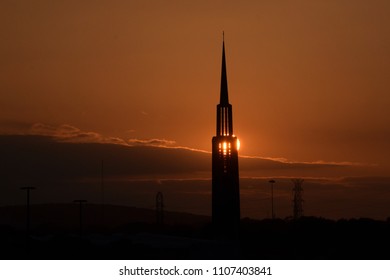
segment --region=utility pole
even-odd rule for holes
[[[275,182],[276,184],[276,181],[272,179],[272,180],[269,181],[269,182],[271,185],[271,216],[273,220],[275,218],[274,211],[274,203],[273,190],[273,186]]]
[[[156,196],[156,221],[157,225],[161,225],[163,224],[164,216],[164,207],[163,196],[162,192],[158,192]]]
[[[22,187],[19,189],[27,191],[26,192],[27,197],[26,206],[26,250],[28,254],[30,250],[30,191],[37,189],[34,187]]]
[[[104,197],[105,195],[104,178],[104,161],[102,158],[101,165],[101,212],[102,210],[101,217],[101,221],[103,228],[105,224],[105,201]]]

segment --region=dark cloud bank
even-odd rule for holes
[[[211,154],[184,148],[154,146],[156,141],[138,141],[136,145],[113,144],[104,142],[92,143],[77,143],[50,136],[24,135],[4,135],[0,137],[2,186],[0,192],[0,205],[24,204],[25,196],[18,188],[25,186],[37,186],[31,197],[34,203],[65,203],[81,198],[100,204],[103,192],[105,203],[149,208],[153,208],[155,194],[159,191],[163,191],[167,210],[189,212],[199,214],[210,215],[211,197]],[[390,211],[390,197],[389,186],[390,178],[361,176],[369,174],[369,168],[360,165],[313,163],[290,163],[258,158],[245,157],[240,159],[242,215],[261,219],[270,216],[270,196],[268,180],[272,177],[276,178],[275,191],[276,214],[280,217],[290,216],[292,207],[292,184],[290,178],[304,177],[305,214],[332,218],[351,217],[368,217],[385,219]],[[102,160],[104,168],[103,177],[104,184],[102,189]]]

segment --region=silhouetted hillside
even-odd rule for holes
[[[141,223],[152,224],[156,222],[156,211],[151,209],[146,209],[112,205],[99,205],[86,203],[82,206],[83,216],[83,223],[86,229],[103,228],[114,230],[130,223]],[[79,215],[80,211],[79,204],[39,204],[30,206],[31,220],[32,227],[44,230],[59,229],[57,230],[71,231],[79,227]],[[5,225],[14,227],[18,229],[25,229],[25,224],[26,206],[5,206],[0,208],[0,225]],[[210,222],[210,217],[185,213],[181,213],[168,211],[164,211],[164,225],[176,225],[174,224],[197,226],[203,225]]]

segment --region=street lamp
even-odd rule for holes
[[[272,179],[268,182],[271,184],[271,216],[273,220],[275,218],[274,213],[274,208],[273,193],[273,186],[275,182],[276,184],[276,181]]]
[[[27,197],[26,206],[26,249],[27,253],[29,252],[30,248],[30,191],[37,189],[34,187],[22,187],[19,189],[27,191],[26,192]]]

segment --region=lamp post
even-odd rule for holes
[[[272,179],[268,182],[271,184],[271,216],[273,220],[275,216],[274,215],[274,208],[273,193],[273,186],[275,182],[276,184],[276,181]]]
[[[29,253],[30,247],[30,191],[37,189],[34,187],[22,187],[19,189],[27,191],[26,192],[27,197],[26,204],[26,249],[27,253]]]

